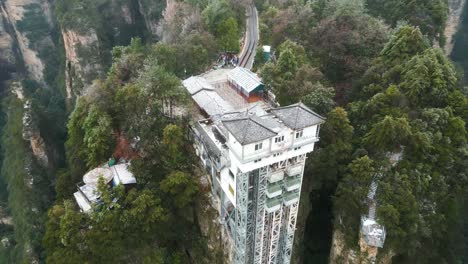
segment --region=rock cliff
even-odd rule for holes
[[[173,0],[167,0],[165,9],[163,14],[163,18],[159,24],[157,28],[157,33],[161,40],[167,43],[172,43],[176,42],[181,39],[185,36],[191,33],[192,29],[197,28],[202,28],[201,23],[202,23],[200,11],[192,6],[186,3]]]
[[[447,23],[445,30],[446,42],[446,46],[445,44],[444,50],[447,55],[450,55],[452,51],[454,45],[453,41],[454,41],[453,37],[458,30],[461,20],[463,11],[466,1],[467,0],[448,0],[449,6],[449,11]]]
[[[0,73],[0,82],[10,79],[10,73],[14,72],[15,70],[16,61],[13,42],[14,42],[14,38],[10,35],[8,27],[10,25],[6,22],[8,21],[8,17],[4,8],[0,5]]]
[[[41,23],[35,19],[42,18],[45,23],[41,25],[47,32],[52,26],[51,22],[52,20],[49,4],[45,1],[35,0],[6,0],[1,4],[0,23],[0,67],[2,73],[0,77],[0,83],[5,87],[9,86],[11,91],[24,103],[23,130],[23,139],[29,142],[32,153],[42,166],[48,167],[49,163],[49,158],[47,154],[46,145],[39,132],[39,128],[34,120],[30,100],[26,98],[22,86],[19,81],[13,81],[16,79],[31,78],[44,87],[47,86],[44,78],[45,62],[41,59],[40,52],[44,49],[54,52],[54,45],[49,35],[41,35],[31,34],[31,23]],[[11,82],[10,86],[6,82]]]
[[[39,54],[42,48],[50,48],[53,44],[50,35],[46,34],[42,35],[31,31],[32,27],[35,23],[40,23],[37,18],[43,18],[48,23],[52,21],[51,17],[50,8],[47,1],[41,0],[3,0],[2,12],[4,16],[13,29],[18,46],[21,53],[23,62],[31,78],[40,83],[44,83],[44,73],[45,65]],[[51,27],[51,23],[43,26],[47,27]]]
[[[61,33],[63,38],[63,42],[65,51],[66,63],[65,78],[67,99],[77,98],[82,91],[83,87],[91,84],[94,78],[99,77],[96,75],[102,72],[102,65],[97,61],[90,61],[89,58],[85,58],[85,55],[80,53],[85,49],[97,51],[99,46],[99,42],[97,34],[94,29],[90,29],[86,34],[71,30],[62,29]]]
[[[361,236],[357,242],[355,247],[350,247],[346,243],[345,236],[341,230],[335,229],[332,240],[332,246],[330,252],[330,258],[329,263],[350,264],[392,264],[392,259],[395,254],[393,250],[386,248],[385,250],[371,247],[366,244]]]
[[[133,0],[118,1],[114,0],[106,0],[98,2],[93,2],[90,7],[78,2],[65,7],[57,14],[65,52],[65,73],[66,95],[68,99],[75,99],[85,91],[92,83],[96,79],[103,77],[111,62],[111,51],[113,46],[120,45],[127,45],[132,37],[149,38],[159,38],[156,34],[158,24],[165,6],[165,1]]]

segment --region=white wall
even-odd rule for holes
[[[243,146],[244,150],[244,154],[243,158],[244,160],[252,158],[254,158],[257,156],[270,152],[270,143],[271,139],[265,139],[267,140],[263,140],[263,141],[250,144]],[[262,143],[262,149],[259,150],[255,150],[255,145],[261,143]]]
[[[243,146],[239,143],[231,133],[229,133],[228,136],[228,145],[230,149],[231,150],[235,152],[238,157],[242,158],[242,150]]]
[[[294,135],[293,131],[289,129],[288,130],[284,130],[279,133],[277,137],[272,138],[272,149],[271,147],[272,152],[275,152],[280,151],[280,150],[291,146]],[[283,136],[284,136],[284,141],[283,141],[279,143],[275,143],[275,138],[279,137]]]
[[[303,128],[303,136],[301,138],[294,138],[295,142],[298,142],[309,139],[314,138],[318,135],[316,134],[317,130],[317,125],[310,127]],[[295,133],[294,136],[295,137]]]
[[[236,193],[236,180],[235,182],[236,173],[237,172],[233,171],[234,176],[234,180],[229,174],[229,168],[224,168],[221,172],[221,187],[224,192],[225,193],[227,198],[232,202],[234,206],[236,205],[236,201],[235,197]],[[229,189],[229,186],[231,186],[234,192],[232,194]]]

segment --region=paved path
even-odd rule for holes
[[[246,33],[244,46],[239,57],[240,58],[239,62],[239,66],[251,69],[253,65],[255,55],[259,40],[258,17],[258,12],[255,6],[253,4],[248,7],[247,16]]]

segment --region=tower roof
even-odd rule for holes
[[[255,142],[259,142],[269,138],[273,137],[278,134],[263,124],[257,119],[249,117],[244,117],[242,118],[238,118],[226,120],[222,121],[227,130],[232,134],[241,145],[245,145],[250,144]]]
[[[299,103],[288,106],[276,108],[270,111],[276,116],[288,127],[294,130],[301,129],[315,125],[320,124],[324,122],[325,118],[316,113],[310,109],[302,103]]]

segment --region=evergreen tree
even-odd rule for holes
[[[219,44],[223,49],[224,51],[228,51],[236,53],[239,52],[239,33],[238,26],[236,20],[232,17],[231,17],[219,23],[217,30],[217,34],[219,37]]]

